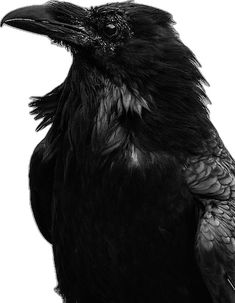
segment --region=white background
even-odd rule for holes
[[[61,302],[61,298],[52,291],[56,284],[51,247],[42,237],[39,233],[32,215],[29,202],[28,179],[28,167],[31,154],[35,146],[45,134],[45,131],[37,133],[33,132],[37,124],[29,114],[28,102],[30,96],[44,95],[63,81],[66,76],[71,63],[71,56],[64,49],[51,45],[48,38],[4,26],[0,31],[0,145],[0,171],[1,185],[0,198],[0,301],[5,303],[22,302],[27,303],[31,302],[36,303],[48,302],[52,303]],[[176,28],[185,44],[193,50],[202,65],[202,72],[212,87],[206,89],[212,102],[211,111],[211,117],[226,145],[235,157],[235,146],[234,135],[235,121],[234,117],[235,111],[235,52],[234,15],[235,9],[234,0],[219,1],[207,0],[159,0],[155,2],[142,0],[142,3],[159,7],[172,13],[177,23]],[[28,5],[45,3],[22,0],[2,0],[0,4],[0,18],[13,9]],[[82,6],[98,5],[105,2],[96,0],[90,1],[71,1]]]

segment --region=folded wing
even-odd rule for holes
[[[207,285],[215,302],[221,303],[224,302],[230,303],[235,302],[235,162],[223,144],[217,132],[214,129],[211,139],[205,144],[205,148],[200,155],[190,157],[187,162],[185,169],[185,174],[188,185],[190,189],[195,195],[201,206],[201,213],[196,240],[196,253],[201,271]]]

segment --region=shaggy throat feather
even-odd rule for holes
[[[104,86],[105,88],[100,97],[97,114],[95,118],[92,134],[92,144],[94,151],[98,147],[99,152],[103,155],[111,153],[120,147],[130,149],[131,157],[136,160],[136,155],[133,156],[135,150],[133,136],[134,138],[133,130],[128,125],[128,120],[134,117],[137,121],[142,119],[142,115],[144,110],[150,111],[147,101],[144,98],[140,96],[137,90],[130,92],[124,83],[121,87],[116,86],[108,81],[105,81]]]

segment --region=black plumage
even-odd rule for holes
[[[30,176],[31,204],[36,221],[43,236],[52,244],[58,283],[57,290],[67,303],[89,302],[98,303],[136,303],[213,302],[235,302],[234,281],[235,225],[234,216],[235,212],[234,203],[235,192],[234,161],[224,146],[209,118],[207,107],[208,99],[203,87],[206,82],[198,69],[199,64],[191,50],[184,45],[173,28],[174,23],[170,14],[155,8],[131,2],[113,3],[92,8],[88,10],[65,2],[50,2],[44,5],[28,7],[11,12],[3,18],[2,23],[48,36],[54,42],[67,48],[73,56],[73,62],[68,75],[63,83],[43,97],[34,97],[31,103],[36,119],[42,119],[37,130],[51,126],[44,140],[36,148],[31,159]]]

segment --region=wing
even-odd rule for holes
[[[199,222],[196,243],[196,253],[201,271],[213,298],[215,303],[230,303],[235,302],[235,162],[223,144],[217,132],[214,130],[211,138],[206,144],[205,150],[200,155],[189,158],[185,167],[185,174],[188,185],[190,189],[195,195],[201,206],[201,214]]]
[[[32,210],[37,224],[40,231],[45,239],[51,243],[52,210],[52,195],[54,175],[55,159],[53,158],[48,159],[44,159],[43,156],[45,149],[45,139],[39,143],[35,149],[31,158],[29,175],[30,195]]]

